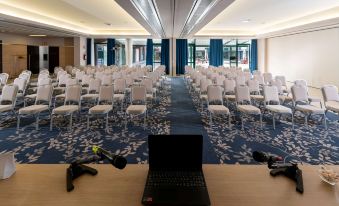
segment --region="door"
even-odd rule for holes
[[[39,46],[34,46],[28,45],[27,48],[27,69],[31,71],[34,74],[38,74],[39,72]]]
[[[54,68],[59,66],[59,47],[55,47],[51,46],[49,47],[49,51],[48,55],[49,54],[48,58],[49,64],[49,72],[52,73],[54,72]]]

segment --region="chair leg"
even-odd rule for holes
[[[209,112],[210,118],[210,126],[212,127],[213,122],[212,121],[212,116],[211,112]]]
[[[324,125],[326,131],[327,128],[326,115],[324,113]]]
[[[304,118],[305,120],[305,126],[308,127],[308,119],[306,114]]]
[[[147,114],[147,110],[144,115],[144,127],[143,125],[144,129],[145,131],[146,129],[146,122]]]
[[[273,120],[273,128],[275,131],[275,114],[273,112],[272,116]]]
[[[53,114],[49,115],[51,116],[50,125],[50,131],[52,131],[53,119]]]
[[[127,128],[127,112],[125,115],[125,131]]]
[[[36,130],[39,130],[39,114],[37,114],[36,121]]]
[[[230,130],[231,128],[231,114],[229,112],[228,117],[228,126]]]
[[[244,130],[244,125],[243,114],[240,114],[241,118],[242,130]]]
[[[108,112],[106,115],[106,133],[108,133]]]
[[[70,117],[69,130],[71,131],[72,126],[72,122],[73,114],[71,112]]]
[[[19,129],[20,123],[20,115],[18,113],[17,120],[17,131]]]
[[[294,130],[294,119],[293,112],[291,116],[292,120],[292,130]]]
[[[90,116],[89,118],[90,115],[87,115],[87,131],[89,128],[89,123],[90,125],[89,120]]]
[[[260,124],[261,130],[263,128],[262,119],[262,114],[260,114]]]

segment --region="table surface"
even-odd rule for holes
[[[110,165],[97,164],[89,165],[99,171],[97,176],[84,175],[74,181],[75,189],[71,192],[66,192],[66,169],[69,165],[61,164],[52,164],[48,165],[40,164],[18,164],[16,173],[9,179],[0,181],[0,205],[12,206],[13,205],[32,205],[37,206],[41,205],[58,206],[78,205],[85,206],[89,205],[112,206],[136,206],[141,205],[141,200],[148,170],[148,165],[127,165],[124,170],[120,170],[116,169]],[[300,166],[303,172],[304,186],[304,194],[300,194],[295,191],[295,183],[291,180],[283,176],[273,177],[269,175],[269,169],[264,165],[203,165],[204,173],[212,206],[235,206],[249,205],[272,206],[287,205],[291,206],[296,205],[339,205],[339,187],[331,186],[319,179],[317,171],[318,166]],[[338,170],[339,166],[335,166]]]

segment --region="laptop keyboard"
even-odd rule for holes
[[[203,173],[200,171],[150,171],[146,182],[146,187],[158,188],[161,187],[184,187],[188,188],[193,187],[206,187],[206,185],[203,177]]]

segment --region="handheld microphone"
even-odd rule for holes
[[[258,151],[254,151],[252,155],[254,160],[258,162],[266,162],[273,161],[271,162],[282,161],[283,159],[284,158],[277,156],[269,156],[267,155],[263,152]]]
[[[103,159],[108,159],[110,163],[114,166],[119,169],[121,169],[125,168],[126,164],[127,164],[127,160],[123,157],[118,155],[115,155],[105,150],[104,149],[97,146],[93,146],[92,149],[93,153],[99,156]]]

